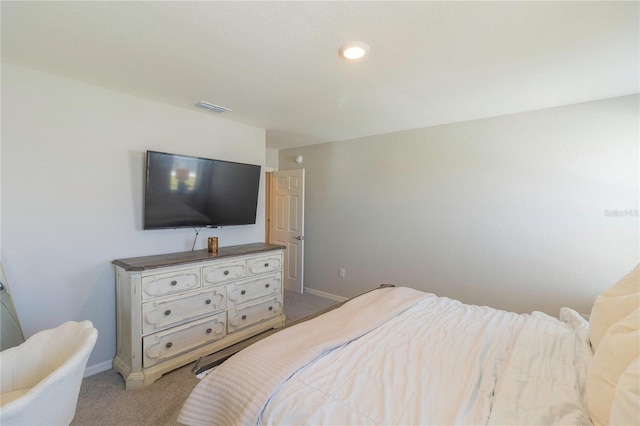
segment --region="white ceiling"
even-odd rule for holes
[[[640,2],[262,2],[13,2],[1,1],[3,61],[195,110],[195,102],[203,100],[233,109],[223,115],[200,112],[267,129],[267,147],[277,149],[352,138],[639,93],[639,54]],[[370,45],[370,54],[357,64],[338,58],[338,47],[348,41],[363,41]]]

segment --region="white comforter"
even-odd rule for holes
[[[564,322],[541,313],[521,315],[484,307],[465,305],[457,301],[407,289],[396,288],[377,290],[350,302],[329,314],[277,333],[233,357],[205,378],[196,388],[185,404],[178,421],[188,424],[374,424],[378,425],[475,424],[591,424],[584,408],[584,387],[587,364],[591,355],[585,330],[578,320]],[[389,309],[376,306],[386,300],[396,300]],[[293,336],[306,336],[306,344],[292,341]],[[375,327],[365,326],[373,318]]]

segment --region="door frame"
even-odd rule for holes
[[[304,194],[305,190],[305,171],[303,167],[299,169],[277,170],[273,170],[268,178],[270,187],[269,190],[269,200],[264,204],[268,204],[267,218],[266,222],[269,229],[267,232],[268,237],[265,241],[275,244],[284,244],[286,247],[283,268],[285,275],[284,288],[297,292],[301,294],[304,292],[304,230],[304,210],[305,198]],[[275,187],[277,180],[273,174],[277,172],[301,172],[301,205],[300,228],[295,239],[299,240],[299,255],[297,263],[300,267],[296,270],[296,274],[299,278],[299,288],[297,284],[294,288],[289,287],[290,281],[288,278],[291,255],[289,238],[285,241],[276,242],[273,227],[276,226],[275,221],[275,214],[276,204],[275,200],[277,192]],[[295,283],[295,277],[293,279]]]

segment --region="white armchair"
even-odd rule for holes
[[[90,321],[77,322],[69,321],[56,328],[38,332],[18,346],[0,352],[0,376],[1,386],[0,409],[0,424],[4,426],[9,425],[67,425],[74,419],[79,392],[87,361],[96,341],[98,332]]]

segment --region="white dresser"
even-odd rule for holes
[[[260,243],[219,248],[218,253],[209,253],[205,250],[114,260],[116,272],[117,322],[117,353],[112,367],[124,377],[127,389],[139,389],[154,382],[163,374],[267,330],[283,326],[285,322],[283,310],[283,246]]]

